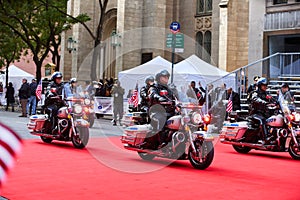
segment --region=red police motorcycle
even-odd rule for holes
[[[195,103],[178,104],[178,114],[169,118],[166,122],[165,126],[160,134],[166,134],[168,142],[166,146],[160,147],[156,145],[159,138],[159,134],[149,137],[149,133],[153,130],[151,124],[135,125],[125,128],[123,136],[121,138],[122,143],[124,143],[124,148],[129,150],[136,151],[141,158],[145,160],[151,160],[155,157],[160,157],[172,159],[186,160],[188,159],[193,167],[197,169],[206,169],[212,163],[214,155],[214,148],[213,143],[214,137],[210,134],[207,133],[207,126],[210,122],[210,116],[206,115],[201,111],[202,107],[198,106],[198,102],[196,100]],[[175,102],[166,102],[170,104]]]

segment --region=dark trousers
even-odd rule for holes
[[[12,102],[8,102],[7,100],[6,111],[7,111],[10,104],[12,108],[12,112],[14,112],[14,103]]]

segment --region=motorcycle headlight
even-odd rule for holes
[[[202,117],[200,113],[195,112],[195,113],[192,114],[192,122],[195,124],[200,124],[202,121]]]
[[[296,113],[294,114],[295,120],[293,121],[298,122],[300,121],[300,113]]]
[[[91,102],[91,100],[89,99],[84,99],[84,103],[85,105],[89,105]]]
[[[82,113],[83,108],[82,107],[81,105],[75,104],[74,107],[74,113],[78,114]]]

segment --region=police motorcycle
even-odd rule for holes
[[[60,105],[58,110],[57,115],[54,119],[56,120],[57,128],[54,132],[52,129],[52,123],[50,119],[50,112],[46,109],[45,114],[40,114],[31,116],[27,127],[32,135],[40,136],[41,140],[46,143],[50,143],[54,140],[65,141],[71,141],[74,147],[80,149],[84,148],[87,144],[89,140],[89,122],[82,118],[83,113],[83,109],[82,100],[78,101],[78,98],[69,97],[65,99],[62,97],[65,95],[57,95],[55,88],[51,88],[50,91],[53,94],[51,98],[56,101],[57,104]]]
[[[154,136],[149,136],[152,130],[152,126],[149,124],[129,126],[125,128],[121,140],[124,145],[124,148],[129,150],[136,151],[143,160],[151,160],[157,157],[161,157],[171,159],[186,160],[188,159],[193,167],[197,169],[206,169],[212,163],[214,155],[214,148],[213,143],[214,137],[210,134],[207,133],[207,126],[210,122],[210,115],[205,115],[202,111],[202,107],[198,105],[198,100],[194,101],[177,103],[177,114],[169,118],[166,122],[162,132],[167,135],[167,139],[168,143],[163,148],[154,144],[159,140],[159,134],[155,134]],[[166,102],[166,103],[174,104],[174,102]],[[161,91],[162,94],[165,91]]]
[[[230,120],[224,122],[223,127],[220,133],[220,139],[221,143],[226,144],[231,144],[236,151],[243,154],[247,153],[253,149],[258,150],[278,152],[288,152],[293,159],[300,160],[300,113],[296,111],[295,105],[292,101],[288,101],[281,98],[278,102],[278,106],[269,106],[268,108],[273,114],[266,121],[266,127],[267,133],[265,142],[261,142],[263,132],[262,131],[262,126],[258,125],[258,123],[254,122],[250,116],[247,121],[236,120],[236,117],[230,117]]]

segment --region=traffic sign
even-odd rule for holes
[[[175,47],[173,48],[184,48],[184,34],[178,33],[179,34],[175,34]],[[168,48],[172,48],[172,44],[173,44],[172,42],[173,38],[173,34],[167,34],[166,43],[166,47]]]
[[[180,31],[180,26],[179,22],[174,21],[174,23],[173,21],[170,25],[170,28],[171,32],[175,34],[176,33]]]

